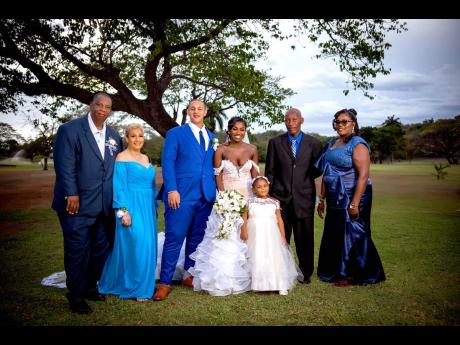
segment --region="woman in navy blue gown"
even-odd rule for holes
[[[319,216],[323,218],[326,200],[326,215],[318,262],[317,274],[321,281],[330,282],[339,287],[346,286],[350,284],[366,284],[377,283],[386,279],[379,255],[371,238],[370,220],[372,200],[372,185],[369,176],[370,160],[369,153],[370,149],[368,143],[357,134],[359,130],[355,109],[341,109],[334,116],[333,127],[337,132],[339,137],[331,140],[327,143],[324,153],[314,165],[323,172],[323,179],[320,198],[317,210]]]
[[[144,142],[144,132],[142,127],[136,123],[127,127],[125,138],[127,149],[117,155],[114,171],[113,184],[114,191],[113,206],[117,213],[115,236],[113,249],[107,259],[99,284],[100,293],[117,295],[122,298],[134,298],[140,301],[146,301],[151,299],[154,294],[157,244],[156,196],[157,190],[155,183],[155,170],[147,156],[141,153]]]

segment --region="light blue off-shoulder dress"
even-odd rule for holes
[[[107,258],[98,287],[100,293],[117,295],[122,298],[152,298],[155,286],[155,275],[157,252],[157,233],[156,200],[157,190],[155,183],[155,168],[151,163],[147,167],[137,162],[115,161],[113,184],[114,191],[113,206],[116,212],[118,208],[127,207],[132,217],[132,223],[130,227],[123,226],[120,219],[116,217],[116,225],[113,249]]]

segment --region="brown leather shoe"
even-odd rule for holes
[[[171,290],[171,287],[168,285],[164,284],[160,284],[157,286],[157,290],[154,296],[153,300],[156,301],[161,301],[165,299],[167,297]]]
[[[181,284],[190,288],[193,288],[193,276],[190,276],[182,280]]]

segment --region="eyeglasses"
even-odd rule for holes
[[[343,125],[341,126],[345,126],[349,123],[353,123],[355,121],[351,120],[344,120],[338,121],[340,120],[334,120],[333,122],[336,126]]]

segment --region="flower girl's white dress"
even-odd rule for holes
[[[251,273],[252,278],[251,289],[257,291],[280,291],[280,294],[287,294],[287,291],[293,288],[298,280],[303,280],[303,276],[300,270],[296,264],[290,247],[282,242],[281,234],[279,230],[275,211],[280,208],[279,201],[269,198],[260,198],[254,197],[248,199],[248,206],[249,214],[247,226],[248,237],[247,241],[249,260],[252,272]]]
[[[216,233],[221,221],[220,216],[213,210],[208,219],[207,226],[203,240],[198,246],[195,252],[189,256],[195,260],[195,265],[187,271],[193,276],[193,284],[195,292],[203,290],[214,296],[223,296],[240,293],[250,290],[251,286],[250,274],[250,270],[247,259],[247,247],[244,241],[240,240],[240,232],[243,221],[241,217],[235,222],[233,230],[228,239],[216,239]],[[252,180],[250,172],[253,166],[259,170],[256,164],[252,160],[248,160],[239,170],[230,160],[223,160],[221,166],[215,169],[215,174],[218,175],[222,170],[224,190],[235,189],[245,196],[246,199],[252,195],[252,191],[251,184]]]

